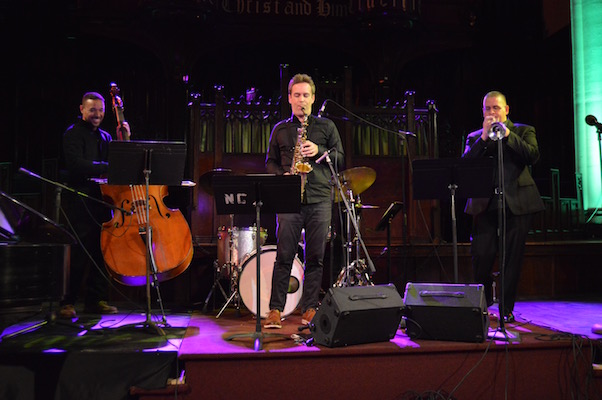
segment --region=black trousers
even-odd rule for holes
[[[476,282],[484,285],[485,292],[488,305],[493,304],[492,286],[493,280],[492,272],[495,261],[499,259],[498,216],[497,210],[489,210],[473,217],[473,229],[471,241],[471,250],[474,278]],[[502,287],[502,295],[504,303],[504,316],[513,311],[516,300],[519,280],[523,262],[526,239],[531,225],[532,214],[520,215],[515,215],[506,209],[505,263],[504,280],[500,283]]]
[[[284,310],[292,265],[297,252],[302,229],[305,228],[305,264],[303,294],[300,303],[301,311],[305,313],[306,309],[318,307],[323,271],[323,261],[331,219],[331,203],[328,201],[320,203],[301,205],[301,212],[297,214],[277,214],[277,252],[272,279],[272,288],[270,300],[270,309]]]
[[[108,281],[100,245],[100,234],[101,230],[100,223],[110,220],[110,211],[102,205],[90,200],[84,200],[80,197],[72,193],[63,191],[61,202],[63,210],[67,216],[74,232],[82,243],[71,246],[71,259],[68,292],[61,304],[75,304],[81,291],[85,292],[85,305],[93,305],[101,300],[108,300]],[[100,198],[100,191],[86,190],[92,192],[90,195]]]

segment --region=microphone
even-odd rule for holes
[[[597,127],[598,129],[602,129],[602,124],[598,122],[595,116],[591,115],[587,115],[585,119],[585,121],[588,125]]]
[[[317,117],[321,117],[321,116],[325,109],[326,105],[328,101],[328,99],[326,99],[322,104],[318,112]]]
[[[335,149],[330,149],[326,151],[325,151],[322,156],[321,156],[316,160],[316,164],[320,164],[324,159],[328,158],[329,153]]]

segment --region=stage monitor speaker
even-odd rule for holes
[[[483,342],[487,337],[489,325],[489,318],[483,285],[475,284],[410,283],[406,285],[404,298],[406,325],[406,334],[413,339],[425,339],[470,342]]]
[[[310,325],[310,329],[315,343],[329,347],[341,347],[355,344],[388,341],[394,337],[400,324],[403,312],[403,300],[393,283],[387,285],[365,286],[357,286],[329,289]]]

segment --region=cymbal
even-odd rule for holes
[[[219,175],[228,175],[232,174],[232,170],[223,168],[217,168],[204,173],[199,179],[199,187],[208,194],[210,194],[212,197],[214,193],[212,185],[212,180],[214,176]]]
[[[370,187],[374,182],[376,178],[376,172],[374,169],[367,167],[357,167],[345,170],[339,175],[339,180],[343,189],[347,193],[350,189],[354,196],[355,196],[360,194]],[[335,202],[341,202],[340,194],[337,190]]]

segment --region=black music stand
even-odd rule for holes
[[[391,235],[390,228],[392,220],[403,207],[403,202],[396,201],[390,204],[390,205],[381,218],[376,226],[375,230],[378,231],[387,230],[387,266],[388,282],[391,283]]]
[[[412,164],[413,172],[413,192],[415,200],[428,199],[445,199],[451,197],[451,209],[453,252],[454,282],[458,284],[457,229],[456,224],[455,201],[456,197],[463,198],[490,198],[493,189],[494,165],[492,158],[450,158],[448,159],[432,159],[414,160]]]
[[[254,333],[246,333],[231,335],[226,340],[244,337],[250,337],[254,339],[254,348],[257,352],[262,349],[264,337],[282,337],[277,334],[262,334],[261,319],[261,266],[260,215],[262,211],[272,213],[300,213],[301,199],[301,177],[297,175],[283,175],[279,176],[266,174],[251,174],[240,176],[215,175],[212,180],[217,214],[221,215],[236,214],[256,214],[257,233],[255,237],[257,259],[256,272],[256,299],[257,303],[256,324],[256,329]]]
[[[167,327],[167,323],[164,311],[157,278],[157,270],[152,252],[152,230],[150,225],[149,192],[149,185],[181,185],[183,177],[186,154],[186,144],[182,142],[133,141],[111,141],[109,145],[109,157],[108,184],[119,185],[145,185],[145,210],[146,222],[145,233],[146,247],[146,292],[147,300],[145,328],[152,328],[160,334],[165,335],[162,329],[151,320],[150,279],[152,273],[154,285],[156,289],[163,320],[163,325]]]

